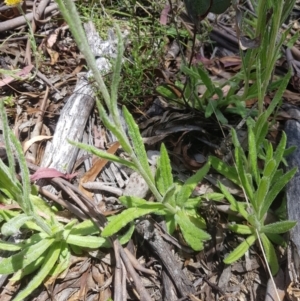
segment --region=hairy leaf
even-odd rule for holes
[[[186,180],[186,181],[179,191],[176,196],[176,204],[181,207],[183,207],[185,202],[187,201],[197,185],[206,175],[208,172],[210,167],[210,163],[208,162],[199,170],[192,176]]]
[[[130,208],[125,210],[121,213],[115,216],[113,216],[108,224],[103,230],[101,234],[103,237],[107,237],[112,235],[118,232],[121,228],[125,227],[128,223],[139,217],[152,213],[156,211],[164,210],[165,206],[162,204],[158,203],[154,203],[148,202],[148,204],[142,205],[134,208]]]
[[[247,251],[254,243],[256,240],[256,235],[250,235],[224,259],[224,263],[226,264],[230,264],[236,261],[244,255]]]
[[[208,233],[197,227],[191,222],[189,218],[186,214],[185,212],[180,210],[176,213],[175,218],[180,227],[181,230],[184,238],[189,245],[196,251],[202,250],[203,248],[203,241],[205,241],[211,239],[211,237]]]

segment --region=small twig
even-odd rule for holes
[[[145,288],[140,279],[138,275],[135,271],[126,253],[122,247],[120,246],[119,250],[123,262],[126,267],[126,268],[129,273],[135,284],[136,289],[140,296],[140,299],[143,301],[152,301],[152,300],[148,292]]]
[[[124,248],[124,250],[126,253],[134,268],[139,271],[143,273],[155,276],[157,276],[155,271],[146,268],[142,266],[129,250],[126,248]]]

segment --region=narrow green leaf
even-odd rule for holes
[[[259,185],[254,197],[252,204],[256,213],[259,213],[265,201],[265,199],[268,193],[270,185],[270,179],[266,177],[263,176],[260,182],[259,181]]]
[[[55,239],[43,239],[43,240],[39,242],[24,249],[20,252],[7,258],[3,258],[0,262],[0,274],[11,274],[16,271],[25,267],[38,258],[53,244],[54,240]]]
[[[30,175],[26,161],[25,157],[23,153],[22,147],[20,142],[16,137],[12,131],[10,131],[10,137],[9,137],[14,147],[17,154],[17,156],[20,168],[20,171],[22,179],[22,198],[18,200],[16,200],[20,205],[24,211],[27,215],[35,215],[33,205],[30,200],[31,187],[30,180]]]
[[[157,93],[165,98],[172,100],[178,100],[178,96],[177,95],[168,85],[160,84],[156,89],[156,91]]]
[[[281,221],[266,225],[261,227],[261,231],[262,233],[281,234],[286,232],[293,228],[297,223],[297,221],[292,221],[289,220],[285,221]]]
[[[205,165],[192,176],[186,180],[184,184],[178,192],[176,196],[176,204],[181,207],[183,207],[185,202],[187,201],[197,185],[204,178],[208,172],[210,168],[210,162],[207,162]]]
[[[277,169],[283,158],[286,146],[287,138],[287,137],[284,131],[283,130],[281,139],[278,145],[277,146],[276,150],[274,154],[274,160],[276,161],[276,165],[275,169],[277,170]]]
[[[33,219],[33,217],[25,214],[19,214],[11,219],[7,222],[2,225],[1,232],[4,236],[8,236],[13,235],[19,232],[20,228],[28,221]]]
[[[49,274],[50,276],[54,276],[58,275],[64,271],[70,266],[71,252],[69,247],[66,241],[61,241],[61,244],[59,257],[56,263],[51,270]]]
[[[254,243],[256,240],[256,235],[250,235],[237,247],[225,258],[223,262],[226,264],[230,264],[236,261],[241,258]]]
[[[209,159],[213,168],[219,173],[223,175],[225,177],[230,180],[234,183],[238,185],[240,185],[240,181],[236,170],[235,167],[232,167],[218,158],[216,157],[211,156]]]
[[[172,214],[169,214],[165,215],[165,218],[167,230],[170,235],[172,235],[174,232],[177,226],[177,223],[173,214],[171,215]]]
[[[173,178],[171,164],[168,154],[167,150],[164,144],[162,142],[160,150],[160,156],[157,162],[156,179],[156,184],[159,191],[163,196],[172,185],[173,183]]]
[[[28,296],[42,283],[53,267],[57,260],[59,256],[61,249],[61,242],[55,242],[48,251],[44,261],[39,271],[32,279],[27,285],[25,289],[21,291],[20,292],[13,300],[14,301],[22,301]]]
[[[254,134],[256,139],[256,144],[258,148],[260,147],[268,132],[268,126],[267,117],[266,113],[264,113],[259,116],[253,129]]]
[[[163,204],[167,203],[168,204],[173,205],[171,206],[175,206],[175,195],[176,187],[177,186],[173,185],[171,186],[170,186],[163,196],[162,203]]]
[[[118,111],[117,106],[118,106],[117,102],[118,96],[118,91],[119,85],[121,78],[121,72],[123,55],[124,51],[124,47],[121,34],[120,29],[117,25],[116,30],[118,39],[117,48],[117,56],[115,61],[114,62],[114,68],[113,73],[110,90],[111,90],[110,105],[109,111],[112,113],[115,118],[116,116],[116,111]]]
[[[207,72],[203,67],[202,65],[201,65],[197,67],[197,70],[199,74],[201,79],[209,92],[211,95],[214,94],[216,89],[211,78]]]
[[[215,115],[218,121],[222,124],[228,124],[228,120],[227,119],[224,115],[221,110],[217,108],[214,113],[215,113]]]
[[[224,199],[224,195],[220,193],[214,192],[210,193],[207,193],[202,196],[201,197],[201,198],[206,200],[221,201]]]
[[[14,200],[18,202],[22,195],[21,187],[16,183],[18,183],[17,179],[16,182],[10,174],[10,169],[4,164],[2,160],[0,160],[0,189],[5,195]]]
[[[136,207],[149,204],[150,203],[146,200],[138,197],[132,196],[121,196],[119,199],[122,204],[126,207],[129,208]]]
[[[130,113],[124,105],[123,110],[123,112],[126,123],[128,127],[128,133],[131,139],[132,144],[134,149],[134,151],[140,163],[143,168],[147,173],[150,179],[154,182],[154,178],[150,167],[148,161],[148,159],[144,144],[138,127],[135,121]]]
[[[211,239],[211,237],[208,233],[197,227],[192,223],[188,217],[184,212],[180,210],[176,213],[175,218],[181,229],[183,236],[186,241],[195,251],[199,251],[203,249],[203,241],[205,241]]]
[[[88,219],[74,226],[71,231],[70,234],[77,235],[91,235],[99,233],[99,228],[89,219]]]
[[[275,160],[274,159],[270,159],[272,160],[267,161],[265,165],[265,167],[263,171],[263,176],[269,179],[271,183],[274,173],[275,175],[275,173],[277,169],[277,165]]]
[[[223,184],[220,182],[218,182],[218,185],[221,191],[224,195],[231,205],[230,208],[231,210],[239,212],[247,221],[249,213],[245,210],[245,203],[242,204],[236,200]]]
[[[4,105],[4,101],[2,99],[0,102],[0,113],[1,119],[3,126],[3,131],[2,129],[4,139],[4,143],[5,143],[8,162],[7,174],[14,184],[17,182],[15,168],[15,161],[13,153],[13,151],[9,137],[10,129],[8,123],[6,112]]]
[[[272,186],[260,207],[259,214],[259,219],[262,219],[263,217],[269,209],[269,208],[274,200],[278,194],[286,185],[291,179],[295,174],[297,171],[297,166],[286,173],[277,180]]]
[[[271,271],[273,276],[276,275],[279,269],[279,266],[276,253],[272,243],[270,241],[264,233],[260,234],[260,235],[264,249],[265,254],[268,262],[270,266]]]
[[[121,245],[126,244],[131,238],[135,228],[134,223],[131,223],[129,229],[123,234],[118,237],[119,241]]]
[[[248,153],[251,169],[254,179],[256,183],[259,183],[260,178],[257,161],[257,147],[254,134],[252,128],[248,127],[248,149],[249,147]]]
[[[116,137],[123,149],[123,150],[129,154],[131,153],[132,149],[126,134],[122,128],[117,128],[117,127],[111,120],[107,114],[107,113],[104,107],[99,99],[96,99],[96,102],[99,113],[99,116],[101,116],[101,120],[107,129],[111,131]]]
[[[247,163],[247,159],[238,139],[236,131],[233,129],[231,130],[232,140],[235,147],[235,161],[238,174],[240,180],[240,184],[239,185],[245,190],[246,194],[251,201],[253,198],[252,176],[252,175],[247,173],[247,167],[244,165]]]
[[[272,145],[269,141],[265,140],[263,143],[265,151],[266,151],[266,156],[264,161],[267,162],[268,162],[273,159],[274,155],[273,147]]]
[[[246,225],[236,224],[229,224],[228,227],[228,229],[236,233],[243,235],[249,235],[253,234],[253,228],[250,227]]]
[[[66,241],[69,244],[75,245],[81,247],[94,249],[99,248],[104,246],[106,247],[110,245],[106,238],[87,235],[88,236],[77,235],[69,234]]]
[[[25,277],[25,276],[30,274],[37,270],[42,264],[45,259],[45,254],[42,254],[42,255],[25,267],[23,269],[19,270],[15,273],[13,275],[10,279],[10,281],[18,281]]]
[[[265,112],[265,116],[264,117],[266,121],[274,112],[276,107],[282,99],[282,97],[285,91],[290,79],[291,75],[291,69],[290,67],[288,71],[286,74],[283,78],[279,86],[276,90],[276,93],[268,107]]]
[[[139,206],[140,207],[126,209],[121,213],[115,216],[113,216],[108,224],[103,230],[101,234],[101,236],[106,237],[108,237],[118,232],[121,228],[125,227],[128,223],[139,217],[149,214],[156,211],[164,210],[165,208],[163,204],[159,203],[154,203],[148,202],[148,204]]]
[[[83,149],[101,158],[121,164],[130,168],[134,170],[136,170],[135,165],[131,162],[127,160],[125,160],[119,157],[108,153],[104,151],[100,150],[93,146],[82,143],[77,142],[68,140],[69,143],[81,149]]]
[[[7,251],[17,251],[21,249],[22,247],[18,244],[10,242],[8,242],[0,240],[0,250]]]

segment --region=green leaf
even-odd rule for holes
[[[173,184],[173,178],[171,164],[168,154],[167,150],[164,144],[162,142],[160,150],[160,156],[157,162],[156,180],[156,184],[159,191],[163,196],[167,191]]]
[[[219,173],[234,183],[238,185],[240,185],[240,181],[236,170],[235,167],[232,167],[218,158],[216,157],[211,156],[209,159],[213,168]]]
[[[99,232],[99,228],[89,219],[88,219],[76,225],[72,228],[70,234],[77,235],[89,235],[98,234]]]
[[[158,203],[154,203],[148,202],[148,204],[142,205],[135,208],[130,208],[125,210],[121,213],[115,216],[113,216],[108,224],[103,230],[101,234],[101,236],[106,237],[110,236],[118,232],[121,228],[125,227],[128,223],[139,217],[149,214],[153,212],[162,210],[166,207],[162,204]]]
[[[93,146],[85,144],[86,143],[81,143],[69,140],[68,141],[69,143],[81,149],[83,149],[101,158],[121,164],[130,168],[134,170],[136,170],[135,165],[131,162],[127,160],[122,159],[117,156],[110,154],[104,151],[100,150]]]
[[[7,251],[17,251],[21,249],[21,246],[19,244],[11,243],[13,242],[8,242],[0,240],[0,250]]]
[[[129,208],[136,207],[144,205],[148,205],[146,204],[150,203],[146,200],[138,197],[132,196],[121,196],[119,199],[119,200],[125,207]]]
[[[25,214],[20,214],[7,221],[9,222],[4,223],[1,229],[1,233],[5,236],[8,236],[13,235],[19,232],[20,228],[28,221],[33,219],[33,217]]]
[[[267,117],[266,113],[264,113],[259,116],[253,129],[254,134],[256,139],[256,144],[258,149],[258,153],[259,153],[259,149],[268,132],[268,126]]]
[[[203,249],[203,241],[205,241],[211,239],[211,237],[208,233],[197,227],[190,220],[188,216],[181,210],[176,213],[175,218],[181,229],[183,236],[186,241],[195,251],[199,251]]]
[[[21,188],[17,183],[18,183],[18,181],[14,182],[13,177],[11,177],[10,173],[10,169],[4,164],[2,160],[0,160],[0,189],[5,195],[14,200],[18,202],[21,197],[22,193]]]
[[[236,131],[233,129],[231,130],[232,140],[235,147],[235,161],[238,174],[240,180],[240,184],[239,185],[245,190],[246,194],[251,201],[253,198],[252,175],[247,173],[247,167],[244,165],[247,163],[247,159],[238,139]]]
[[[17,156],[19,164],[21,176],[22,178],[22,194],[21,199],[16,199],[16,200],[27,215],[31,215],[35,216],[37,214],[35,214],[32,202],[30,200],[31,187],[30,180],[30,175],[27,164],[20,141],[18,140],[12,131],[10,131],[10,133],[9,137],[15,149]]]
[[[14,301],[22,301],[34,291],[43,281],[49,273],[58,259],[61,249],[61,242],[55,242],[48,251],[48,252],[39,271],[32,279],[27,285],[25,289],[21,291],[20,292],[13,300]]]
[[[70,265],[71,253],[70,249],[67,244],[66,241],[61,241],[61,244],[59,257],[56,263],[53,267],[49,273],[50,276],[55,276],[61,273],[67,269]]]
[[[277,146],[276,150],[274,154],[274,160],[276,161],[276,165],[275,169],[276,171],[283,158],[286,146],[287,138],[287,137],[284,131],[283,130],[281,139],[278,145]]]
[[[243,235],[249,235],[253,234],[253,228],[250,227],[246,225],[236,224],[229,224],[228,227],[228,229],[236,233]]]
[[[264,249],[265,254],[268,262],[270,266],[271,271],[273,276],[276,275],[279,269],[279,267],[276,253],[274,248],[272,244],[265,234],[260,234],[260,235]]]
[[[7,258],[3,258],[0,262],[0,274],[12,274],[12,273],[25,267],[38,258],[54,243],[54,239],[44,239],[39,242],[24,249],[20,252]]]
[[[119,236],[118,238],[121,245],[126,244],[131,238],[134,231],[135,227],[133,223],[131,223],[129,228],[124,234]]]
[[[10,281],[18,281],[25,277],[25,276],[30,274],[37,270],[42,264],[45,259],[45,254],[42,254],[42,255],[28,265],[22,269],[19,270],[15,273],[13,275],[10,279]]]
[[[178,100],[178,97],[176,93],[167,85],[162,84],[160,85],[156,88],[156,92],[160,94],[162,96],[168,99],[173,100]]]
[[[8,160],[8,166],[10,167],[4,166],[7,168],[3,169],[2,166],[0,167],[6,174],[11,180],[14,183],[18,182],[16,178],[15,167],[15,161],[12,148],[11,143],[9,136],[11,130],[8,124],[8,121],[5,108],[4,106],[4,102],[2,99],[0,102],[0,113],[1,119],[3,126],[2,133],[3,131],[4,142],[6,147],[6,151]],[[2,161],[3,160],[0,160],[2,164],[3,165],[4,165]],[[10,186],[3,186],[5,187],[9,187],[10,189]]]
[[[231,204],[230,209],[238,212],[247,220],[249,215],[247,211],[245,209],[245,203],[241,203],[236,200],[229,192],[225,186],[220,182],[218,182],[218,185],[221,191],[229,202]]]
[[[259,215],[259,219],[262,219],[264,215],[265,215],[272,203],[278,194],[286,185],[291,179],[295,174],[297,172],[297,168],[295,167],[279,178],[272,186],[260,207]]]
[[[293,68],[289,68],[288,71],[282,80],[279,86],[276,90],[276,93],[271,102],[266,110],[264,114],[264,119],[267,120],[274,112],[276,107],[282,99],[282,97],[285,91],[290,79],[291,75],[291,69]],[[265,134],[264,138],[266,136]],[[258,124],[257,127],[259,126]]]
[[[288,220],[286,221],[281,221],[266,225],[261,227],[261,232],[264,233],[279,234],[284,233],[288,231],[294,227],[297,223],[297,221],[292,221]]]
[[[207,193],[202,196],[201,195],[201,199],[209,200],[218,201],[222,201],[224,199],[224,195],[220,193],[213,192],[211,193]]]
[[[255,242],[257,237],[254,234],[249,236],[237,247],[225,258],[223,262],[226,264],[230,264],[236,261],[241,258],[254,243]]]
[[[126,123],[128,127],[128,133],[131,139],[132,144],[137,158],[138,159],[140,164],[146,172],[149,177],[152,181],[154,184],[154,178],[150,167],[148,163],[148,159],[144,144],[138,127],[134,119],[130,113],[124,105],[123,108],[123,112]]]
[[[269,190],[270,184],[270,179],[266,177],[263,176],[259,184],[258,188],[252,201],[252,204],[257,214],[259,212],[265,201],[265,199]]]
[[[275,165],[277,165],[275,160],[274,159],[270,159],[272,160],[267,161],[265,165],[264,171],[263,172],[263,176],[269,179],[271,183],[274,174],[275,174],[276,171],[278,166]]]
[[[172,235],[175,230],[177,226],[177,224],[175,218],[173,214],[171,215],[172,214],[168,214],[164,216],[166,217],[165,218],[167,230],[170,235]]]
[[[123,55],[124,51],[124,47],[121,34],[120,29],[117,25],[116,27],[117,35],[118,36],[117,51],[117,55],[116,59],[114,63],[114,68],[113,73],[110,90],[111,91],[111,95],[109,104],[110,106],[109,110],[112,114],[114,117],[118,117],[115,115],[118,111],[117,106],[119,84],[121,80],[121,72]]]
[[[69,245],[70,244],[85,248],[89,248],[94,249],[102,247],[109,247],[110,245],[106,238],[93,236],[90,235],[86,236],[77,235],[69,234],[66,241]]]
[[[183,207],[185,202],[187,201],[197,185],[206,175],[208,172],[210,168],[210,164],[208,161],[205,165],[192,176],[186,180],[184,184],[178,192],[176,196],[176,204],[181,207]]]
[[[255,139],[254,133],[251,127],[248,126],[248,148],[249,146],[248,154],[252,173],[256,183],[259,183],[260,177],[258,168],[257,163],[257,147]]]
[[[173,183],[173,185],[169,187],[169,188],[163,196],[162,203],[163,204],[167,203],[168,204],[169,204],[174,207],[175,205],[174,201],[175,199],[175,195],[176,187]]]

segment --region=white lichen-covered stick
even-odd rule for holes
[[[79,149],[76,147],[68,143],[68,139],[75,141],[81,141],[86,124],[95,103],[94,92],[92,85],[89,83],[88,78],[93,74],[87,73],[79,76],[74,92],[68,99],[60,114],[52,141],[48,142],[46,148],[44,156],[41,165],[43,167],[49,167],[54,168],[62,172],[69,173],[71,172],[77,157]],[[116,51],[117,40],[113,38],[113,34],[109,34],[109,40],[103,41],[96,32],[92,23],[90,23],[84,25],[89,43],[93,50],[95,57],[98,57],[96,61],[98,67],[103,73],[107,73],[110,69],[109,57],[113,57]]]

